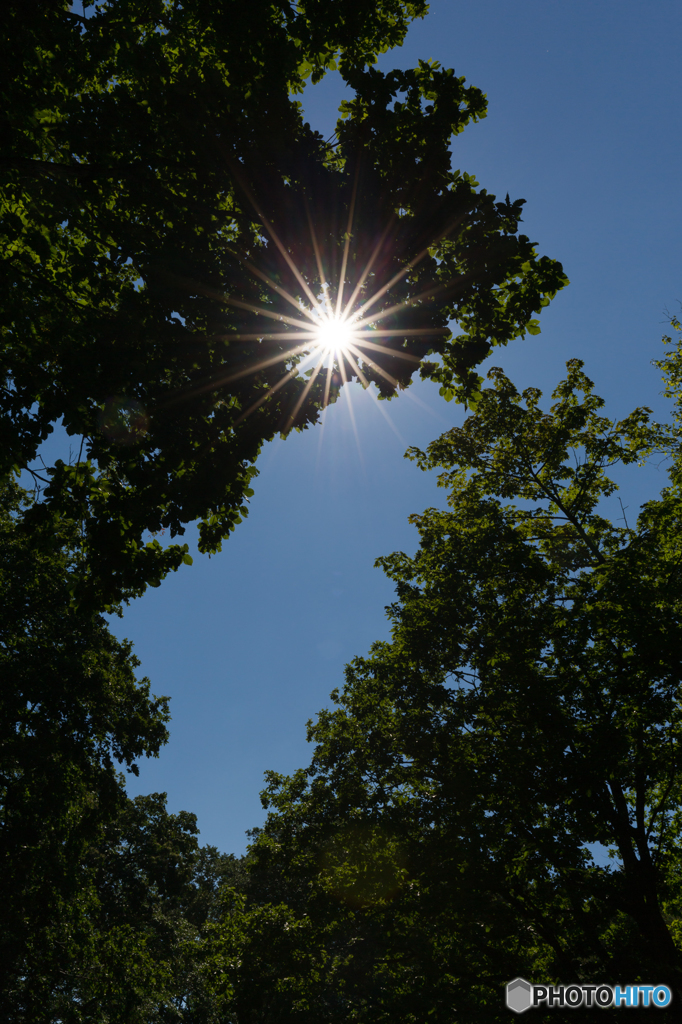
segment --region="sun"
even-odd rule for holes
[[[354,334],[352,322],[346,318],[334,316],[325,316],[314,332],[315,340],[315,346],[318,351],[326,354],[345,353],[352,345],[354,338]]]
[[[237,309],[277,323],[277,330],[265,330],[256,323],[247,332],[236,331],[229,335],[230,342],[279,342],[282,348],[234,371],[212,375],[190,389],[191,393],[220,387],[256,372],[282,363],[283,375],[239,413],[232,424],[236,427],[293,378],[307,380],[284,425],[284,432],[289,430],[319,377],[324,377],[320,407],[325,408],[333,398],[335,387],[356,378],[366,391],[372,382],[381,376],[395,393],[399,382],[377,360],[382,356],[409,361],[415,369],[421,361],[418,356],[404,349],[403,342],[409,335],[450,335],[447,327],[388,326],[396,314],[432,298],[433,288],[398,302],[385,303],[392,287],[412,271],[431,251],[428,247],[407,262],[375,290],[367,287],[379,263],[390,225],[382,233],[354,281],[348,279],[350,245],[353,234],[354,199],[350,207],[340,269],[331,283],[327,277],[313,219],[309,216],[310,233],[321,289],[317,295],[273,226],[250,197],[258,218],[296,283],[293,293],[285,288],[279,280],[243,257],[239,258],[245,270],[282,298],[291,308],[290,314],[226,294],[219,295],[220,301]]]

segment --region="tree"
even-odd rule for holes
[[[137,757],[155,755],[166,736],[167,704],[136,679],[131,645],[116,642],[101,616],[190,559],[186,545],[174,542],[189,521],[200,520],[200,550],[215,552],[246,510],[260,445],[276,434],[312,424],[348,378],[375,384],[384,398],[409,384],[415,368],[439,381],[445,396],[475,401],[480,381],[474,369],[490,349],[539,326],[533,317],[566,281],[559,263],[537,256],[529,239],[517,232],[523,201],[495,202],[470,175],[450,170],[449,138],[486,113],[482,93],[433,63],[384,75],[373,67],[378,53],[401,42],[411,19],[425,13],[423,0],[308,0],[301,4],[147,0],[85,1],[80,16],[62,0],[23,4],[9,0],[2,55],[2,348],[0,378],[0,567],[6,592],[0,630],[3,677],[0,851],[12,890],[1,912],[5,1015],[12,1020],[143,1020],[211,1017],[215,1000],[210,976],[195,970],[201,924],[215,913],[211,886],[235,866],[197,850],[192,816],[167,816],[160,797],[129,803],[115,762],[133,771]],[[306,125],[294,96],[336,64],[355,94],[343,107],[335,139],[326,142]],[[355,317],[355,349],[320,346],[310,323],[346,310]],[[75,441],[71,456],[44,467],[41,446],[58,424]],[[33,501],[13,483],[13,473],[33,475]],[[165,549],[154,535],[168,529],[172,541]],[[309,349],[315,365],[305,374]]]
[[[167,529],[173,541],[190,521],[200,520],[200,550],[214,552],[245,513],[260,445],[276,433],[313,424],[345,378],[373,381],[386,398],[408,384],[416,367],[439,381],[446,396],[472,397],[480,384],[474,369],[491,347],[538,328],[533,316],[566,281],[559,263],[537,255],[527,237],[517,233],[522,201],[496,203],[470,176],[450,169],[449,137],[485,114],[485,97],[451,72],[422,61],[416,71],[381,73],[372,66],[378,53],[401,42],[410,21],[426,12],[424,0],[308,0],[304,3],[150,0],[84,1],[82,17],[61,0],[38,4],[9,0],[2,56],[2,198],[3,266],[0,416],[0,474],[30,471],[39,497],[23,518],[36,545],[64,518],[78,524],[88,570],[76,598],[99,608],[140,593],[189,558],[186,545],[149,538]],[[330,309],[340,293],[371,315],[361,356],[339,355],[327,374],[301,375],[300,323],[304,307],[315,306],[328,281]],[[305,123],[295,93],[336,65],[356,96],[344,104],[335,142],[326,142]],[[57,423],[75,440],[72,458],[41,469],[39,449]],[[455,338],[447,327],[452,317],[460,324]]]
[[[253,845],[257,879],[280,878],[279,895],[228,915],[216,941],[213,965],[223,962],[238,1020],[399,1022],[507,1019],[502,986],[518,974],[538,983],[666,983],[675,990],[669,1017],[680,1020],[682,996],[682,901],[680,859],[682,617],[680,599],[682,349],[678,344],[660,364],[676,407],[672,425],[660,426],[643,407],[618,422],[606,417],[579,360],[572,360],[547,412],[535,388],[520,393],[500,369],[492,369],[474,414],[422,451],[407,452],[424,470],[437,469],[450,506],[413,517],[421,538],[417,555],[394,554],[378,561],[396,585],[398,599],[389,609],[393,637],[349,665],[344,690],[331,695],[338,708],[322,712],[309,732],[316,745],[311,766],[288,778],[272,774],[263,798],[271,813]],[[630,524],[619,508],[609,520],[617,476],[656,453],[670,456],[670,483]],[[251,970],[243,976],[229,967],[235,948]],[[546,1020],[572,1019],[573,1012],[554,1008]],[[288,967],[285,976],[276,972],[280,955]]]
[[[5,484],[0,492],[0,585],[4,597],[0,613],[0,673],[3,683],[0,699],[0,861],[5,882],[0,929],[0,957],[6,1013],[19,978],[36,980],[40,959],[48,954],[63,920],[77,928],[83,884],[81,869],[85,852],[100,836],[103,828],[117,818],[126,799],[116,762],[137,773],[136,759],[156,754],[167,738],[168,701],[150,696],[148,680],[135,679],[136,660],[129,643],[116,641],[103,618],[74,607],[73,598],[80,561],[70,548],[69,524],[53,537],[52,551],[32,549],[16,522],[26,497],[16,485]],[[41,985],[34,984],[37,999]]]
[[[5,1021],[53,1024],[64,1021],[92,1024],[113,1020],[144,1024],[151,1022],[199,1021],[205,1024],[218,1020],[215,998],[203,981],[199,954],[202,931],[219,914],[218,888],[239,879],[241,862],[210,847],[198,847],[196,817],[185,812],[172,816],[165,809],[165,793],[123,801],[116,816],[105,822],[82,850],[77,864],[77,885],[41,930],[34,926],[22,947],[22,961],[3,965],[2,1010]]]
[[[66,522],[52,538],[52,549],[34,547],[21,528],[19,512],[30,497],[13,482],[0,487],[0,679],[0,870],[4,884],[0,913],[0,1017],[9,1024],[93,1024],[111,1020],[212,1022],[214,1000],[202,982],[197,945],[206,924],[219,918],[219,885],[242,885],[243,868],[239,860],[198,844],[195,816],[186,812],[172,816],[165,809],[165,793],[129,800],[120,768],[137,775],[140,757],[156,756],[168,737],[168,698],[152,696],[148,679],[136,679],[137,660],[128,641],[116,640],[104,619],[72,600],[85,559],[73,541],[73,525]]]

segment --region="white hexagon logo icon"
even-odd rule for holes
[[[516,1013],[522,1013],[531,1007],[532,1003],[532,987],[524,978],[517,978],[507,984],[506,989],[506,1004],[509,1009]]]

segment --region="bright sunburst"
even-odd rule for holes
[[[324,353],[343,355],[351,346],[354,338],[353,321],[332,315],[322,318],[316,330],[317,345]]]
[[[309,379],[288,417],[285,430],[291,427],[318,376],[324,375],[323,408],[329,403],[335,373],[344,384],[354,375],[366,389],[370,386],[365,371],[371,368],[395,388],[399,383],[372,357],[381,354],[409,360],[416,366],[421,360],[411,353],[384,344],[389,338],[448,333],[442,328],[384,328],[382,322],[409,307],[433,298],[434,288],[376,312],[395,284],[405,277],[428,252],[425,248],[367,297],[362,296],[389,232],[390,224],[378,240],[348,295],[344,294],[349,263],[349,246],[352,235],[355,189],[350,208],[340,271],[334,288],[328,283],[312,217],[308,215],[310,231],[323,293],[316,295],[292,258],[290,253],[251,195],[251,202],[266,232],[291,272],[301,291],[297,297],[250,261],[242,259],[242,265],[289,304],[292,316],[226,295],[220,297],[226,304],[277,323],[279,330],[230,334],[230,341],[282,342],[287,346],[285,351],[259,360],[235,373],[215,377],[193,391],[217,387],[280,363],[285,369],[283,376],[237,417],[234,427],[252,413],[293,378],[303,373]]]

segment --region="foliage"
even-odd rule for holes
[[[0,1017],[9,1024],[137,1022],[193,1020],[194,1006],[200,1007],[204,1024],[210,1022],[212,1001],[205,993],[197,962],[198,939],[206,923],[219,919],[218,886],[242,883],[242,863],[209,847],[198,847],[196,820],[192,813],[167,814],[164,793],[128,800],[118,765],[137,775],[140,756],[156,756],[167,739],[168,698],[151,696],[148,679],[136,679],[137,661],[128,642],[115,639],[103,618],[72,599],[83,562],[68,522],[52,537],[52,549],[33,547],[18,523],[22,507],[31,499],[16,484],[6,483],[0,491],[0,679],[0,868],[4,882],[0,922]]]
[[[77,887],[40,928],[35,924],[23,948],[22,962],[3,965],[2,1017],[9,1022],[96,1024],[120,1020],[135,1024],[194,1020],[207,1024],[215,1019],[215,1001],[201,979],[197,957],[202,928],[219,913],[218,888],[239,876],[239,862],[210,847],[198,848],[196,818],[185,812],[173,816],[165,810],[165,793],[123,801],[117,816],[101,826],[98,834],[82,852],[77,866]]]
[[[5,599],[0,616],[0,808],[0,855],[9,884],[0,917],[2,1018],[11,1022],[218,1021],[225,1013],[283,1015],[294,999],[295,1012],[337,1014],[355,983],[355,918],[377,907],[371,950],[383,949],[385,914],[401,907],[413,873],[401,841],[374,822],[349,820],[321,843],[314,893],[304,873],[297,881],[286,866],[247,876],[242,863],[198,846],[193,815],[168,815],[162,794],[128,801],[119,767],[135,772],[138,758],[156,755],[167,737],[168,701],[151,695],[128,643],[115,640],[102,616],[191,558],[182,537],[186,523],[199,520],[200,550],[214,553],[246,513],[261,445],[276,434],[312,425],[348,378],[373,383],[385,399],[408,386],[416,369],[440,383],[443,396],[477,403],[481,381],[474,369],[493,347],[540,328],[533,317],[566,282],[560,263],[541,257],[518,230],[523,200],[496,202],[469,174],[451,170],[450,139],[487,111],[482,92],[431,61],[385,75],[374,67],[378,53],[401,43],[410,21],[426,12],[424,0],[317,0],[238,3],[233,0],[85,0],[81,16],[64,1],[8,3],[0,58],[1,119],[0,581]],[[385,335],[358,364],[343,358],[327,382],[301,375],[291,305],[311,303],[327,284],[371,309]],[[325,141],[305,123],[296,94],[336,67],[352,90],[332,140]],[[45,466],[45,442],[56,429],[74,441],[70,456]],[[34,477],[32,498],[13,481],[24,473]],[[301,950],[313,933],[323,939]]]
[[[507,1019],[502,986],[518,974],[535,982],[667,982],[682,999],[680,848],[682,779],[680,697],[682,642],[680,587],[682,497],[679,455],[679,385],[682,350],[678,344],[661,363],[678,408],[672,427],[657,425],[644,407],[617,422],[606,417],[580,362],[573,359],[546,412],[534,387],[520,394],[500,369],[492,369],[474,414],[422,451],[408,452],[424,470],[437,469],[450,506],[413,517],[421,542],[414,558],[400,552],[378,561],[396,585],[398,599],[389,609],[393,637],[349,665],[345,688],[309,729],[316,746],[311,765],[288,778],[272,774],[264,798],[271,812],[252,849],[256,864],[252,904],[227,914],[214,947],[233,983],[224,1003],[236,1020],[404,1022]],[[656,453],[671,455],[670,485],[642,508],[635,525],[605,514],[620,474]],[[249,966],[242,976],[228,967],[237,960]],[[573,1018],[556,1007],[546,1019]],[[280,881],[270,897],[266,880]]]
[[[9,979],[31,974],[28,959],[51,947],[53,929],[63,913],[78,915],[82,857],[104,826],[118,815],[125,798],[115,761],[136,773],[136,759],[156,754],[167,738],[168,699],[150,697],[148,680],[135,679],[136,660],[129,643],[116,640],[101,617],[75,607],[71,597],[80,562],[70,549],[68,528],[52,537],[52,551],[32,549],[16,522],[26,497],[16,485],[6,484],[0,492],[0,586],[4,598],[0,610],[0,677],[4,680],[0,696],[0,860],[6,885],[0,933],[0,959]]]
[[[200,520],[200,550],[214,552],[247,511],[257,455],[265,439],[315,422],[326,399],[321,377],[313,385],[298,374],[291,340],[267,334],[268,326],[286,333],[284,290],[305,303],[322,288],[311,223],[332,285],[342,274],[344,240],[351,241],[344,279],[347,292],[375,256],[357,303],[374,291],[384,327],[398,331],[361,368],[386,397],[405,385],[429,351],[442,357],[422,364],[422,372],[440,381],[445,396],[474,397],[480,380],[473,370],[492,346],[538,328],[533,316],[566,281],[559,263],[541,257],[518,228],[522,201],[496,203],[469,175],[450,171],[449,136],[485,114],[485,97],[451,72],[424,62],[414,71],[381,73],[373,67],[377,54],[401,42],[410,21],[426,12],[424,0],[307,0],[303,3],[221,0],[105,0],[77,14],[62,0],[39,4],[8,0],[0,77],[2,92],[2,350],[0,404],[0,475],[31,470],[41,498],[24,514],[25,528],[38,544],[65,519],[79,525],[78,543],[88,557],[76,599],[101,608],[141,592],[190,557],[186,545],[175,542],[189,521]],[[336,65],[356,96],[344,105],[335,141],[326,142],[305,123],[296,94]],[[43,470],[36,459],[57,424],[74,440],[72,455]],[[451,339],[447,324],[455,316],[461,333]],[[167,530],[172,542],[163,548],[156,535]],[[349,362],[343,374],[358,376]]]

